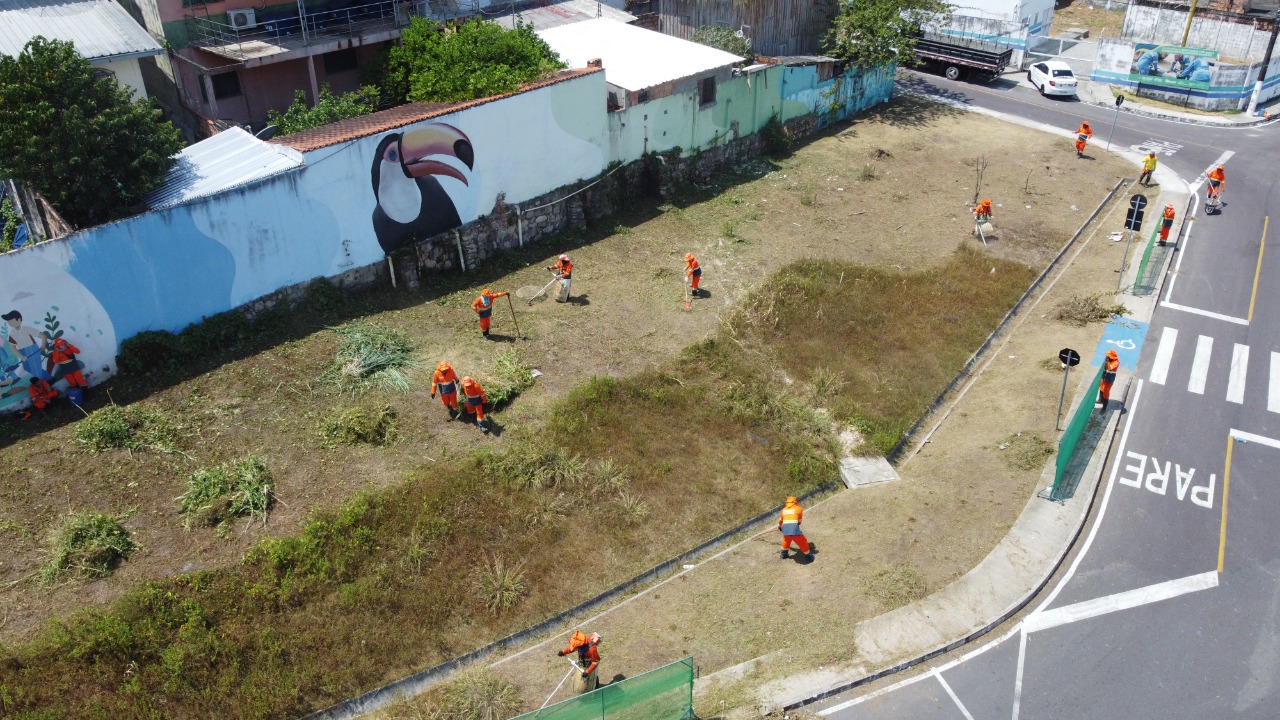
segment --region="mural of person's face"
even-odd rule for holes
[[[21,328],[22,322],[22,318],[19,314],[14,317],[10,318],[5,321],[12,329],[17,330]]]

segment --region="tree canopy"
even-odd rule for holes
[[[314,107],[309,103],[304,90],[296,90],[293,103],[282,113],[274,110],[268,110],[269,123],[276,126],[279,134],[284,135],[301,131],[373,112],[378,108],[379,92],[376,87],[362,86],[358,90],[335,96],[326,85],[320,88],[319,100]]]
[[[868,68],[900,63],[911,57],[920,28],[935,19],[950,14],[951,6],[943,0],[839,0],[839,8],[826,39],[827,53],[860,68]]]
[[[464,22],[455,27],[448,27],[416,16],[403,32],[400,45],[391,49],[383,90],[388,99],[415,102],[456,102],[517,91],[522,85],[549,75],[566,66],[558,56],[534,31],[532,25],[520,23],[513,30],[479,19]]]
[[[37,37],[31,40],[17,57],[0,56],[0,176],[28,180],[72,224],[83,227],[123,217],[143,209],[142,197],[161,183],[177,152],[184,146],[179,131],[146,99],[133,100],[131,93],[109,77],[96,77],[94,67],[78,54],[71,43]]]
[[[691,41],[740,56],[746,61],[750,61],[754,58],[751,40],[728,28],[717,26],[703,26],[696,29],[690,37]]]

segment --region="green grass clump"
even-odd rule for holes
[[[490,408],[497,408],[507,404],[513,400],[522,392],[533,386],[535,379],[531,368],[517,351],[513,350],[502,353],[496,360],[494,372],[495,379],[485,386]]]
[[[400,330],[362,321],[354,321],[331,329],[339,336],[340,340],[334,364],[323,378],[343,392],[355,395],[376,387],[395,392],[408,392],[412,386],[405,371],[421,367],[421,363],[413,358],[415,347],[407,334]]]
[[[397,412],[389,405],[385,404],[377,408],[354,407],[342,408],[336,410],[320,422],[319,426],[323,447],[332,448],[340,445],[353,446],[359,444],[367,444],[382,446],[392,443],[398,435],[397,424]]]
[[[273,498],[271,490],[271,471],[259,457],[251,457],[239,462],[224,464],[192,473],[187,479],[187,491],[180,499],[179,513],[184,516],[184,525],[188,529],[194,526],[219,526],[236,517],[260,517],[264,524]]]
[[[490,556],[473,572],[473,585],[486,609],[493,615],[498,616],[514,608],[523,598],[527,592],[528,586],[523,571],[523,563],[510,564],[499,556]]]
[[[75,424],[75,439],[94,453],[123,448],[131,450],[151,449],[166,452],[173,452],[176,426],[159,413],[140,405],[119,406],[112,404],[95,411]]]
[[[48,584],[68,572],[75,572],[86,578],[95,578],[107,575],[136,549],[136,545],[118,518],[99,513],[81,512],[68,515],[52,534],[50,555],[42,567],[40,575],[42,581]]]

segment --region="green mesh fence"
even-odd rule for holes
[[[1168,245],[1162,247],[1156,244],[1160,225],[1158,220],[1154,226],[1140,262],[1131,293],[1136,296],[1146,296],[1154,292],[1158,284],[1159,273],[1172,246]]]
[[[690,657],[627,679],[615,682],[580,696],[519,716],[515,720],[629,720],[688,720],[693,718],[692,700],[694,675],[693,661]]]
[[[1049,497],[1054,500],[1061,500],[1066,472],[1079,442],[1085,430],[1094,408],[1094,401],[1097,397],[1103,373],[1104,367],[1099,367],[1098,371],[1090,385],[1087,393],[1080,403],[1060,439],[1056,463],[1055,481]]]

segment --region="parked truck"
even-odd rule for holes
[[[948,79],[958,80],[972,73],[985,81],[998,77],[1010,63],[1013,50],[996,44],[960,37],[930,33],[922,33],[917,40],[914,53],[918,62],[941,71]]]

